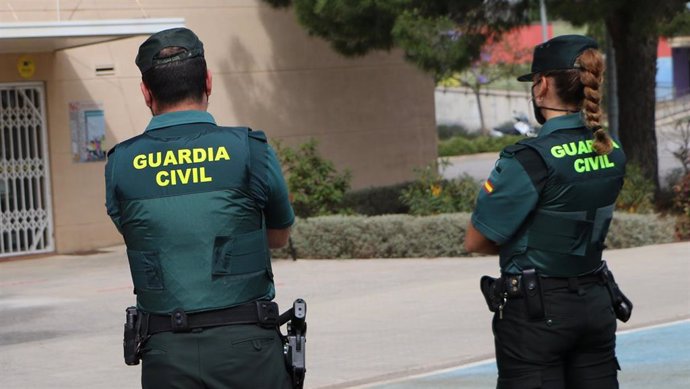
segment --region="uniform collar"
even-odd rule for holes
[[[175,111],[154,116],[144,131],[148,131],[177,125],[195,123],[204,123],[217,124],[211,114],[205,111],[191,110],[184,111]]]
[[[573,129],[578,128],[585,127],[584,122],[580,113],[574,113],[555,117],[546,121],[539,132],[537,136],[545,136],[555,131],[565,129]]]

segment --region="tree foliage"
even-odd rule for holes
[[[335,50],[347,56],[363,55],[373,50],[389,50],[395,47],[402,48],[407,59],[440,80],[466,68],[478,58],[482,48],[488,39],[496,38],[510,28],[528,21],[528,1],[482,0],[386,0],[263,0],[276,7],[293,6],[300,22],[310,34],[321,37],[330,42]]]
[[[507,29],[527,23],[534,18],[539,2],[534,0],[263,0],[277,7],[293,6],[300,22],[311,34],[325,38],[338,51],[347,56],[361,55],[373,50],[389,50],[394,47],[402,48],[407,59],[440,80],[467,69],[478,60],[483,46],[489,41],[500,37]],[[678,33],[689,31],[690,21],[685,0],[545,0],[549,17],[568,21],[576,25],[599,24],[605,26],[616,54],[616,69],[619,103],[619,134],[629,159],[641,165],[646,176],[659,186],[657,148],[655,129],[655,81],[658,37],[671,31]]]

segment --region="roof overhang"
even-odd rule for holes
[[[165,29],[180,27],[184,27],[184,18],[160,18],[156,19],[124,19],[80,21],[46,22],[5,23],[0,23],[0,53],[25,53],[48,52],[95,44],[141,35],[149,35]]]

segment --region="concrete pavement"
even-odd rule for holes
[[[460,365],[494,357],[489,315],[478,288],[479,276],[498,273],[496,257],[471,258],[277,261],[274,265],[278,294],[277,300],[284,311],[297,296],[307,299],[309,329],[307,349],[308,367],[307,388],[346,388]],[[132,286],[123,247],[115,247],[98,254],[83,256],[57,256],[0,263],[0,387],[5,389],[62,388],[110,389],[138,387],[139,367],[126,367],[122,360],[122,330],[124,308],[133,303]],[[690,242],[608,251],[605,256],[625,292],[636,303],[633,318],[619,329],[627,329],[690,318]]]

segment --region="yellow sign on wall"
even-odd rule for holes
[[[17,66],[18,72],[21,77],[26,79],[30,78],[34,75],[36,68],[34,59],[27,55],[23,55],[18,58],[17,62]]]

